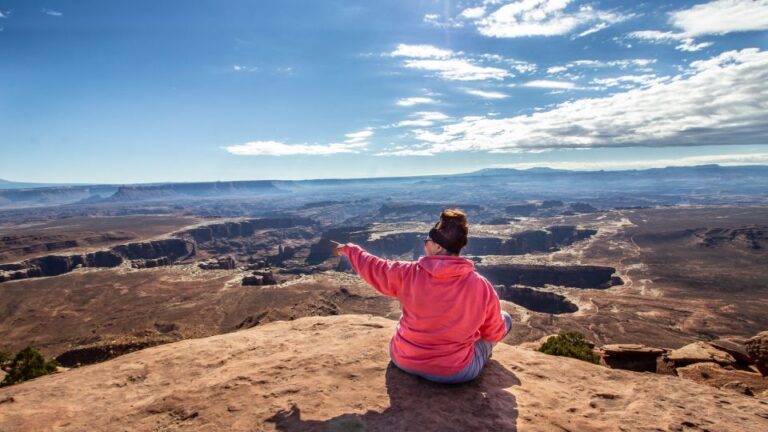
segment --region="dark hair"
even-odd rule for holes
[[[434,228],[430,232],[430,238],[451,253],[458,255],[461,249],[467,244],[468,228],[467,218],[464,212],[459,209],[444,209],[440,216],[440,220],[436,223]]]

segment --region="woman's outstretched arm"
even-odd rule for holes
[[[342,244],[333,241],[334,247],[334,255],[346,255],[355,271],[367,282],[378,291],[385,295],[392,297],[397,297],[405,273],[411,264],[406,262],[381,259],[367,252],[359,246],[352,243]]]

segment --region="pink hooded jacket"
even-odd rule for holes
[[[382,294],[397,298],[402,306],[402,315],[390,345],[391,354],[397,363],[405,368],[433,375],[446,376],[459,372],[472,361],[475,341],[482,338],[494,343],[504,338],[506,331],[505,321],[502,317],[499,299],[492,285],[475,271],[473,262],[457,256],[425,256],[414,262],[394,261],[382,259],[368,253],[358,245],[347,243],[342,250],[357,273],[367,282]]]

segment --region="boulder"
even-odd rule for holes
[[[601,347],[601,364],[616,369],[621,369],[630,370],[638,372],[657,372],[658,367],[657,365],[659,357],[666,351],[661,348],[650,347],[638,344],[612,344]]]
[[[746,365],[754,364],[754,361],[747,352],[744,344],[746,340],[738,338],[720,338],[713,341],[707,342],[717,349],[727,352],[735,358],[739,362]]]
[[[754,361],[763,376],[768,376],[768,331],[764,331],[746,341],[745,348],[748,354]]]
[[[672,351],[668,354],[668,359],[674,362],[676,367],[684,366],[695,363],[704,362],[713,362],[722,365],[733,365],[737,362],[734,357],[728,353],[718,349],[705,342],[696,342]]]
[[[249,276],[245,276],[242,280],[242,286],[251,286],[274,285],[278,283],[271,271],[255,271]]]

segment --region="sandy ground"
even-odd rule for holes
[[[0,390],[0,431],[232,430],[237,431],[372,431],[419,430],[644,431],[649,430],[703,431],[768,430],[768,401],[722,391],[675,377],[612,370],[576,360],[549,356],[517,347],[499,344],[480,379],[465,385],[437,385],[403,373],[389,364],[388,343],[396,322],[368,315],[344,315],[332,317],[312,317],[271,323],[243,331],[160,346],[129,354],[101,364],[74,369]]]

